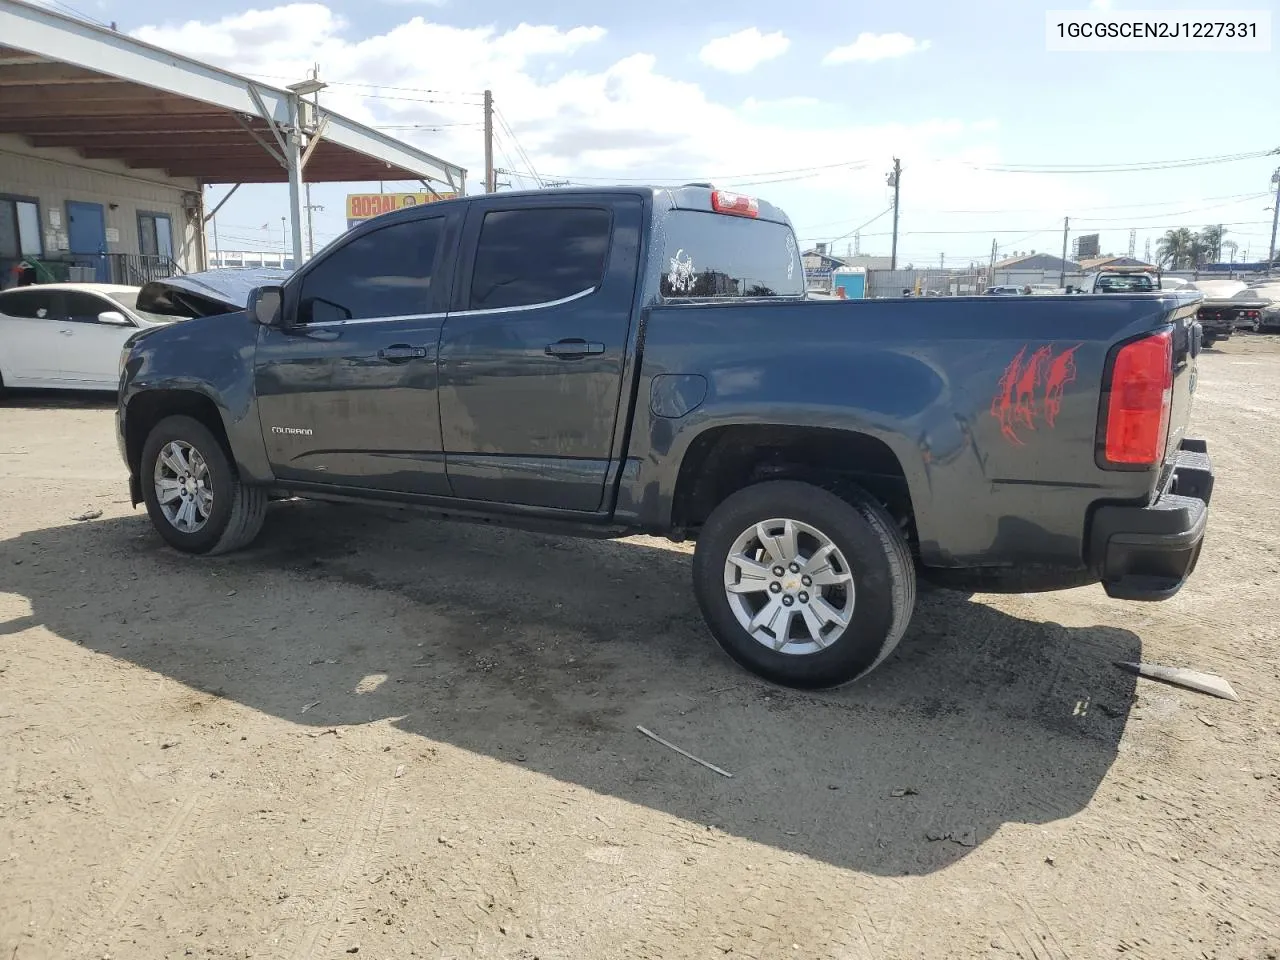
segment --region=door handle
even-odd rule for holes
[[[414,347],[402,344],[397,344],[378,350],[379,358],[391,361],[405,361],[427,357],[427,349],[422,347]]]
[[[578,358],[589,355],[603,354],[606,346],[602,343],[586,341],[580,338],[568,338],[546,345],[545,349],[546,355],[563,358]]]

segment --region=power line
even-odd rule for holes
[[[506,119],[500,107],[495,106],[494,111],[501,127],[510,139],[513,147],[521,159],[531,172],[534,180],[540,187],[544,180],[537,173],[534,163],[517,138],[511,126]]]
[[[682,176],[658,177],[617,177],[577,176],[562,174],[552,174],[547,176],[552,179],[562,179],[577,184],[588,185],[592,183],[634,183],[643,184],[684,183],[703,180],[721,181],[738,180],[756,177],[767,177],[801,173],[808,174],[841,168],[856,168],[868,166],[872,162],[868,160],[855,160],[840,163],[809,167],[741,174],[708,176],[704,174]]]
[[[478,98],[482,96],[482,92],[459,91],[413,87],[408,87],[348,81],[326,80],[326,86],[339,86],[358,87],[381,90],[391,90],[399,92],[422,93],[436,95]],[[297,78],[259,73],[255,75],[264,79],[285,80],[292,80]]]
[[[110,29],[114,29],[113,25],[84,13],[71,5],[60,0],[47,0],[51,5],[62,8],[62,10],[83,21],[89,22]]]
[[[1144,172],[1219,164],[1264,157],[1278,152],[1274,149],[1235,154],[1167,161],[1151,161],[1129,164],[1099,165],[1068,165],[996,164],[984,165],[969,163],[962,164],[976,170],[1009,173],[1059,174],[1086,174],[1109,173]]]
[[[427,132],[438,132],[446,128],[470,128],[479,127],[483,125],[479,120],[469,122],[450,122],[431,125],[419,124],[400,124],[374,125],[372,129],[385,130],[413,130]]]

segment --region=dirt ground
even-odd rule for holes
[[[1218,473],[1209,538],[1193,583],[1169,603],[1109,602],[1097,586],[1047,596],[973,597],[926,592],[899,652],[866,682],[818,696],[770,688],[730,664],[703,629],[689,586],[689,552],[655,541],[585,542],[437,522],[386,510],[280,503],[253,551],[219,560],[190,560],[162,546],[142,511],[130,509],[108,401],[25,396],[0,407],[0,960],[207,958],[753,958],[1274,958],[1280,955],[1280,497],[1280,337],[1242,335],[1203,356],[1194,431],[1208,438]],[[1140,658],[1223,674],[1242,696],[1235,704],[1128,676],[1111,663]],[[637,723],[734,774],[727,780],[641,736]]]

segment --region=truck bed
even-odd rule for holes
[[[939,567],[1035,565],[1059,572],[1084,565],[1087,517],[1102,501],[1148,503],[1166,483],[1189,421],[1194,381],[1190,357],[1200,348],[1194,318],[1198,295],[1169,293],[1025,299],[966,298],[668,305],[648,312],[638,396],[657,399],[690,380],[705,396],[694,410],[676,419],[657,402],[638,402],[629,458],[642,488],[654,460],[677,461],[706,425],[792,423],[866,433],[892,451],[909,487],[921,563]],[[1105,471],[1095,459],[1107,359],[1116,344],[1166,327],[1174,331],[1174,395],[1163,470]]]

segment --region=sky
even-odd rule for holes
[[[329,0],[272,5],[264,0],[206,0],[197,7],[147,0],[67,0],[73,9],[140,38],[280,86],[301,79],[318,63],[323,104],[466,168],[472,192],[483,185],[482,90],[491,88],[498,111],[496,163],[516,173],[498,177],[518,189],[556,178],[581,183],[710,181],[767,199],[787,210],[804,244],[827,240],[840,255],[852,249],[859,228],[861,253],[889,254],[892,220],[887,172],[901,159],[899,264],[960,266],[988,260],[995,240],[1001,256],[1031,250],[1061,253],[1064,217],[1071,218],[1071,235],[1100,232],[1103,252],[1127,254],[1133,228],[1138,256],[1168,228],[1222,223],[1240,258],[1265,256],[1271,230],[1271,177],[1280,157],[1259,155],[1280,146],[1280,53],[1052,53],[1045,50],[1046,10],[1091,8],[1089,1],[1044,3],[1033,0],[903,0],[893,3],[814,0],[801,6],[745,0],[659,5],[562,0],[537,5],[509,0]],[[217,215],[221,249],[281,249],[286,186],[244,186]],[[380,189],[378,183],[314,185],[316,248],[343,231],[345,194]],[[1238,9],[1249,4],[1161,0],[1162,9]],[[1093,9],[1146,9],[1141,0],[1092,0]],[[214,185],[205,192],[210,209],[228,189]],[[385,183],[386,191],[420,189],[416,183]],[[1170,166],[1169,160],[1241,158]]]

